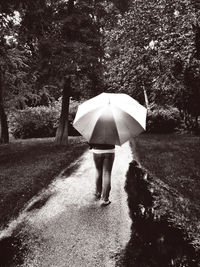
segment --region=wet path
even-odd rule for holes
[[[24,266],[39,267],[52,266],[56,267],[79,266],[115,266],[116,261],[119,254],[125,247],[130,238],[130,232],[131,222],[127,202],[127,195],[124,190],[126,175],[132,157],[129,145],[125,144],[124,146],[117,148],[112,176],[111,205],[104,207],[100,207],[98,201],[94,201],[93,197],[94,187],[94,169],[91,152],[87,150],[80,160],[82,161],[80,167],[69,177],[61,176],[44,192],[30,203],[26,210],[20,216],[17,221],[13,222],[7,232],[0,233],[2,237],[7,234],[9,236],[15,228],[17,240],[16,251],[14,257],[16,261],[13,265],[8,263],[4,266]]]
[[[63,172],[50,187],[32,200],[24,211],[17,219],[10,224],[9,228],[0,233],[0,267],[72,267],[81,266],[116,267],[200,267],[200,253],[192,245],[192,240],[187,234],[187,230],[173,224],[173,220],[168,209],[164,210],[157,200],[157,196],[163,197],[162,192],[165,187],[155,187],[154,180],[137,162],[133,160],[128,144],[117,149],[112,176],[111,205],[102,208],[93,198],[94,186],[94,171],[92,155],[88,150],[80,159],[80,167],[67,178]],[[138,160],[137,154],[133,157]]]

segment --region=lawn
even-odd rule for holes
[[[11,141],[11,143],[0,146],[0,170],[1,168],[0,177],[0,226],[3,227],[8,223],[10,219],[15,217],[28,201],[41,190],[49,185],[52,181],[62,170],[66,168],[78,158],[80,157],[87,147],[86,143],[82,139],[81,137],[69,137],[69,146],[59,146],[54,144],[53,138],[19,140]],[[68,168],[67,172],[72,171],[72,168]]]
[[[157,186],[160,185],[160,201],[163,202],[163,206],[168,206],[167,208],[174,212],[179,219],[185,222],[185,226],[195,234],[200,234],[200,171],[200,137],[198,136],[173,134],[165,135],[147,134],[143,134],[133,140],[131,143],[133,153],[136,152],[138,160],[142,166],[149,174],[152,178],[153,183],[157,183]]]

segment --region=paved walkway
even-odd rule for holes
[[[126,175],[132,157],[128,142],[121,147],[117,147],[112,176],[112,187],[110,199],[112,203],[109,206],[101,207],[98,202],[93,200],[94,184],[94,169],[91,151],[86,151],[80,159],[81,163],[79,168],[68,177],[58,177],[55,181],[39,198],[49,195],[50,196],[44,205],[38,209],[32,209],[21,214],[20,224],[23,226],[21,231],[25,237],[23,241],[28,249],[25,255],[25,260],[23,266],[40,267],[52,266],[53,267],[74,267],[115,266],[115,256],[124,248],[130,237],[130,231],[131,223],[127,203],[127,196],[124,190]],[[32,206],[38,200],[37,196],[28,206]]]

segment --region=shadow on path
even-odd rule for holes
[[[154,209],[153,210],[154,198],[153,193],[151,193],[148,187],[148,180],[150,179],[145,171],[139,167],[136,161],[133,161],[130,165],[127,174],[125,189],[128,195],[128,202],[132,224],[131,231],[132,229],[131,237],[125,249],[122,254],[123,255],[117,264],[117,266],[132,267],[130,266],[139,267],[167,267],[171,266],[182,267],[195,267],[200,266],[200,260],[193,247],[190,243],[191,241],[185,232],[181,229],[174,227],[170,221],[170,214],[166,214],[166,215],[157,219]]]
[[[15,266],[19,266],[23,263],[24,259],[24,256],[26,252],[26,246],[23,245],[23,240],[21,235],[18,230],[15,230],[15,231],[12,236],[10,236],[6,237],[0,241],[0,266],[3,267]]]

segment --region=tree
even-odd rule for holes
[[[89,1],[74,1],[70,0],[65,2],[59,1],[44,1],[46,0],[26,1],[22,0],[15,4],[12,0],[0,5],[3,16],[11,16],[15,8],[19,10],[21,15],[22,20],[18,40],[30,49],[32,57],[35,62],[35,70],[36,84],[42,86],[51,83],[62,89],[63,101],[60,124],[57,133],[56,141],[59,143],[67,143],[68,133],[68,118],[69,98],[73,95],[78,95],[78,92],[73,92],[74,86],[79,83],[79,88],[83,89],[83,81],[87,81],[87,85],[89,85],[89,79],[98,91],[98,83],[100,80],[100,64],[99,59],[101,51],[98,38],[99,30],[95,28],[95,22],[93,14],[91,19],[92,6]],[[4,70],[9,69],[8,58],[4,57]],[[0,105],[3,107],[3,98]],[[6,34],[2,34],[3,39]],[[1,114],[6,114],[2,110]],[[1,118],[5,120],[5,115]]]
[[[126,92],[132,95],[141,102],[144,102],[144,95],[148,96],[150,102],[156,102],[160,104],[175,104],[178,92],[184,88],[184,72],[190,63],[190,59],[194,56],[195,49],[194,40],[194,33],[192,25],[196,18],[194,10],[189,1],[168,1],[164,0],[154,1],[156,0],[146,1],[136,0],[130,4],[130,10],[122,16],[118,18],[118,23],[116,27],[108,31],[107,36],[107,70],[105,74],[108,82],[108,88],[112,91],[117,91]]]
[[[82,95],[89,93],[90,96],[95,95],[102,91],[103,85],[103,75],[102,60],[104,53],[101,41],[102,41],[102,22],[107,14],[105,7],[105,1],[88,1],[76,1],[76,5],[74,1],[69,1],[66,12],[63,12],[63,6],[61,10],[62,16],[58,12],[59,16],[59,23],[61,25],[61,36],[59,40],[63,45],[61,57],[69,60],[59,60],[59,68],[62,61],[63,63],[61,74],[63,77],[61,80],[63,84],[63,98],[60,122],[56,136],[56,142],[67,144],[68,136],[68,119],[69,101],[70,97],[81,93]],[[87,87],[80,86],[80,84],[77,86],[76,80],[82,81],[88,80]],[[76,90],[73,86],[73,83],[76,84]],[[68,38],[64,39],[66,35]],[[65,75],[62,74],[64,70]],[[120,0],[116,3],[119,4]],[[77,87],[79,90],[77,93]],[[56,66],[55,62],[53,65]],[[80,89],[84,90],[81,92]]]
[[[59,144],[68,144],[68,123],[69,101],[71,96],[79,95],[77,94],[81,91],[76,88],[81,88],[80,83],[84,80],[90,80],[95,87],[95,91],[98,92],[98,85],[101,82],[100,77],[101,65],[99,61],[102,52],[99,40],[99,32],[94,19],[93,18],[93,6],[90,5],[85,1],[75,3],[75,1],[68,1],[67,4],[58,4],[53,7],[52,20],[54,23],[50,28],[45,37],[41,42],[39,46],[43,71],[43,80],[45,76],[50,82],[55,83],[62,88],[62,105],[60,123],[56,135],[56,142]]]
[[[56,135],[56,142],[59,144],[67,144],[68,140],[68,120],[69,100],[71,96],[76,97],[82,95],[94,95],[100,92],[103,87],[103,75],[102,60],[104,53],[101,42],[102,36],[101,30],[102,28],[102,20],[107,13],[105,9],[105,1],[71,1],[65,2],[54,1],[42,10],[39,17],[37,10],[30,9],[32,16],[45,18],[42,30],[45,32],[39,36],[37,34],[38,44],[40,69],[39,70],[40,74],[39,79],[41,84],[48,81],[48,83],[55,84],[62,89],[62,106],[60,122]],[[34,32],[36,28],[41,27],[41,22],[38,27],[37,24],[32,28],[33,23],[31,23],[28,32]],[[25,16],[30,17],[28,13]],[[27,20],[24,17],[24,22]]]
[[[1,3],[0,8],[1,14],[12,14],[14,10],[19,10],[21,19],[20,30],[18,36],[18,40],[31,51],[31,56],[34,61],[35,73],[37,78],[35,83],[41,86],[46,85],[55,85],[62,90],[63,99],[60,125],[58,129],[56,139],[57,143],[63,143],[67,144],[68,134],[68,109],[70,96],[77,96],[80,92],[85,94],[92,93],[88,89],[94,88],[93,95],[99,93],[102,87],[102,74],[103,70],[102,65],[103,52],[101,40],[103,16],[108,15],[105,6],[110,5],[107,1],[90,1],[86,0],[82,1],[67,0],[69,1],[33,0],[28,1],[24,0],[15,1],[9,0],[5,3]],[[113,0],[116,6],[124,12],[127,5],[128,1]],[[79,88],[78,92],[75,88]]]
[[[0,21],[0,27],[1,31],[0,40],[0,142],[5,143],[9,142],[8,126],[6,110],[8,106],[8,103],[12,97],[12,105],[14,101],[14,96],[20,92],[24,86],[25,69],[27,69],[26,61],[27,57],[22,50],[19,49],[18,44],[16,38],[17,27],[18,23],[15,20],[15,13],[9,16],[6,14],[1,14]]]

